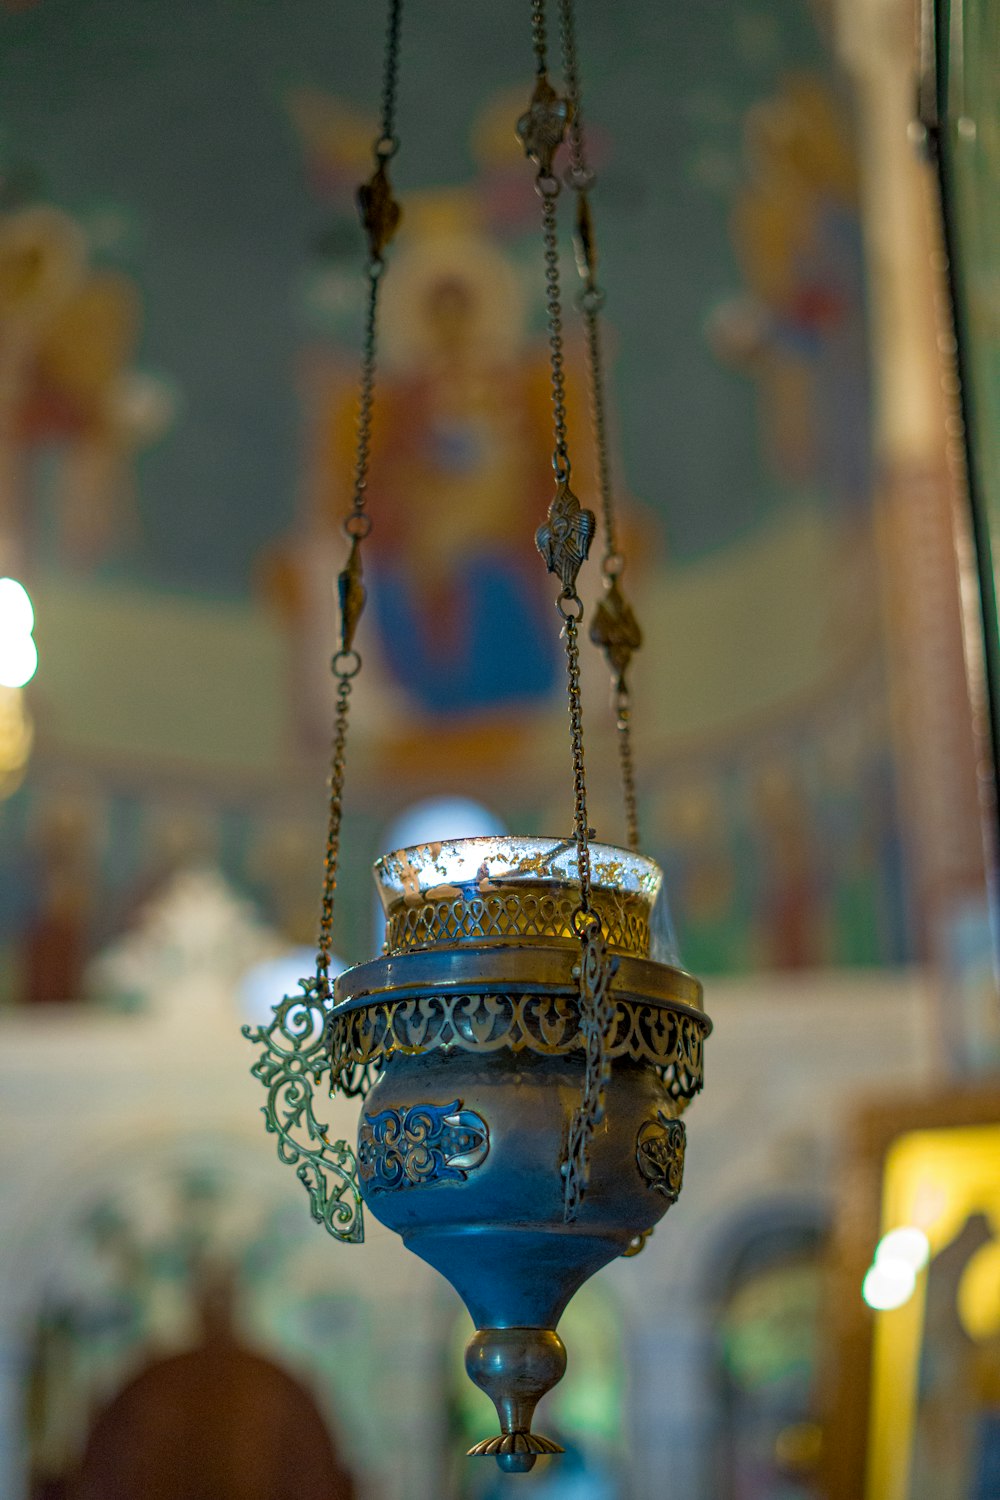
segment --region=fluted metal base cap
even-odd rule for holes
[[[556,1442],[529,1430],[537,1401],[560,1380],[566,1369],[566,1350],[554,1328],[529,1327],[477,1328],[466,1349],[466,1369],[472,1380],[491,1398],[500,1420],[501,1434],[478,1443],[469,1452],[469,1456],[492,1456],[505,1472],[526,1472],[533,1467],[539,1454],[558,1454],[564,1451]]]
[[[558,1443],[542,1435],[528,1431],[515,1431],[483,1440],[468,1450],[468,1456],[486,1456],[495,1458],[500,1468],[506,1472],[528,1472],[534,1465],[538,1455],[560,1454],[565,1451]]]

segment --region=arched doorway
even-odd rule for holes
[[[330,1275],[329,1258],[294,1193],[272,1193],[266,1173],[254,1170],[260,1153],[231,1138],[212,1133],[168,1141],[144,1140],[134,1153],[114,1153],[98,1166],[53,1234],[42,1225],[32,1238],[34,1293],[25,1309],[23,1418],[25,1492],[29,1500],[160,1500],[285,1500],[288,1472],[295,1478],[295,1500],[314,1493],[328,1500],[352,1500],[374,1438],[362,1419],[371,1405],[371,1368],[358,1369],[371,1332],[365,1297],[351,1284]]]
[[[713,1379],[717,1426],[710,1493],[714,1500],[815,1500],[814,1469],[818,1457],[816,1411],[823,1261],[828,1225],[817,1204],[775,1199],[730,1223],[723,1243],[718,1246],[708,1279],[714,1343]]]
[[[200,1297],[202,1336],[195,1347],[148,1364],[102,1411],[88,1436],[78,1478],[68,1486],[67,1500],[220,1500],[356,1500],[353,1482],[338,1458],[314,1399],[302,1385],[278,1366],[239,1342],[231,1316],[228,1279],[219,1276],[204,1286]]]

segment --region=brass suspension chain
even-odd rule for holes
[[[584,608],[576,587],[577,574],[587,556],[597,523],[592,512],[582,508],[569,486],[571,470],[567,441],[565,374],[559,259],[557,205],[562,183],[552,169],[554,157],[565,136],[570,106],[554,90],[548,78],[545,0],[532,0],[532,32],[536,63],[535,86],[528,111],[517,124],[526,153],[536,166],[535,186],[542,204],[542,234],[544,251],[546,322],[549,347],[554,446],[552,459],[557,488],[545,523],[539,528],[535,539],[550,571],[558,575],[563,586],[556,605],[562,617],[567,663],[567,678],[574,789],[574,828],[580,889],[580,935],[600,921],[592,911],[590,841],[583,739],[578,630]]]
[[[559,179],[550,173],[546,175],[540,172],[536,180],[536,189],[542,200],[545,279],[546,322],[550,353],[551,387],[554,444],[553,467],[557,484],[569,483],[570,463],[568,452],[565,395],[565,377],[559,264],[557,200],[560,189]]]
[[[362,667],[361,657],[354,646],[355,634],[366,600],[360,548],[372,529],[366,508],[376,376],[379,289],[385,265],[384,252],[400,224],[401,211],[389,181],[388,165],[400,146],[395,130],[402,0],[389,0],[379,135],[374,144],[375,169],[370,179],[358,189],[357,202],[367,241],[367,297],[360,368],[358,417],[351,506],[342,528],[349,543],[348,560],[337,581],[340,622],[340,646],[330,665],[337,684],[331,761],[329,814],[316,960],[316,991],[323,1000],[329,998],[333,915],[337,887],[350,704],[353,682]]]
[[[546,315],[550,360],[556,490],[545,521],[536,532],[536,543],[550,571],[559,577],[562,587],[556,603],[563,622],[573,771],[574,821],[580,900],[572,922],[582,948],[576,970],[581,1032],[586,1042],[586,1056],[580,1100],[570,1119],[561,1169],[564,1177],[564,1218],[569,1223],[577,1217],[586,1192],[589,1175],[589,1145],[595,1127],[603,1117],[605,1089],[611,1068],[606,1042],[615,1011],[608,992],[617,962],[609,956],[601,918],[592,905],[592,875],[583,732],[578,629],[585,610],[576,586],[579,570],[588,555],[597,524],[593,512],[582,507],[570,488],[571,469],[567,441],[565,371],[556,206],[562,185],[552,166],[572,115],[571,102],[557,94],[548,79],[544,0],[532,0],[532,32],[536,63],[535,85],[529,109],[518,122],[518,133],[536,169],[535,185],[542,204]]]
[[[605,592],[591,623],[591,639],[604,650],[610,669],[628,847],[639,850],[639,831],[631,732],[631,704],[627,673],[632,654],[642,644],[641,630],[619,584],[625,566],[618,545],[607,426],[600,318],[606,296],[597,281],[597,249],[589,193],[596,179],[587,159],[583,122],[573,0],[558,0],[561,46],[569,111],[568,132],[570,163],[564,180],[576,192],[575,241],[577,265],[583,285],[578,302],[584,321],[591,420],[596,452],[596,474],[601,504],[604,551],[602,566]]]
[[[532,38],[536,61],[536,77],[542,77],[547,75],[547,32],[545,8],[545,0],[532,0]]]

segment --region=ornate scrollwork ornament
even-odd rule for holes
[[[285,997],[276,1008],[270,1025],[257,1027],[243,1026],[243,1035],[261,1049],[250,1071],[268,1090],[263,1110],[267,1131],[278,1136],[278,1159],[293,1167],[308,1191],[312,1215],[336,1240],[355,1244],[364,1241],[363,1210],[354,1151],[345,1140],[330,1141],[327,1126],[317,1118],[314,1107],[315,1087],[332,1068],[327,1045],[326,1009],[316,976],[300,980],[301,994]]]
[[[477,1112],[463,1108],[461,1098],[444,1105],[420,1104],[404,1109],[387,1108],[371,1116],[363,1115],[359,1135],[358,1164],[360,1176],[370,1194],[446,1182],[461,1182],[486,1159],[489,1149],[489,1129],[484,1119]]]
[[[583,507],[564,480],[558,486],[548,511],[547,518],[536,530],[536,545],[546,564],[548,571],[558,576],[567,595],[574,592],[579,571],[588,556],[596,528],[596,520],[593,512]]]
[[[685,1126],[682,1121],[669,1118],[659,1110],[655,1119],[645,1122],[639,1129],[636,1145],[636,1159],[639,1171],[651,1189],[661,1194],[672,1204],[677,1201],[682,1187],[686,1140]]]

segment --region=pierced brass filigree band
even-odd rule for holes
[[[344,1093],[364,1097],[373,1078],[393,1054],[415,1055],[437,1050],[494,1051],[507,1048],[516,1053],[527,1051],[550,1057],[586,1052],[587,1040],[581,1028],[578,997],[506,993],[435,994],[402,1001],[383,1001],[330,1015],[329,1032],[333,1070]],[[678,1112],[700,1091],[703,1081],[703,1044],[710,1022],[690,1011],[611,997],[612,1014],[604,1043],[609,1060],[629,1060],[655,1068]]]
[[[417,905],[402,904],[390,911],[387,921],[386,949],[395,953],[466,942],[559,941],[580,945],[572,920],[579,905],[578,888],[533,892],[522,887],[430,900]],[[643,895],[597,888],[592,892],[592,906],[600,918],[610,950],[645,957],[650,951],[649,898]]]

